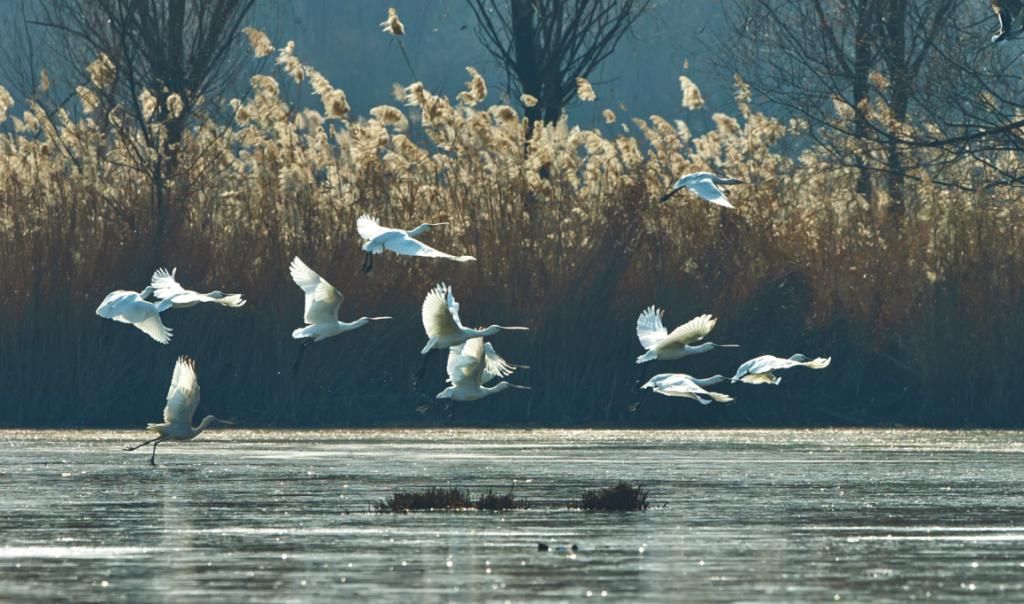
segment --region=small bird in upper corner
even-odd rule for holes
[[[726,208],[735,209],[726,197],[724,192],[718,185],[728,185],[743,184],[742,180],[734,178],[723,177],[707,172],[698,172],[682,176],[676,181],[671,190],[660,198],[659,202],[665,202],[681,189],[687,189],[709,202]]]
[[[1019,38],[1024,31],[1024,27],[1019,28],[1013,32],[1013,21],[1022,19],[1024,10],[1024,4],[1019,0],[991,0],[991,6],[998,19],[999,25],[999,29],[991,38],[992,43],[997,43]]]

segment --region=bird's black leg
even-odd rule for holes
[[[302,359],[305,351],[314,340],[311,338],[305,338],[301,344],[294,362],[293,361],[292,370],[293,375],[297,373]]]
[[[428,360],[436,351],[436,349],[432,349],[422,356],[422,361],[420,366],[416,373],[415,373],[413,382],[414,386],[418,386],[419,382],[423,379],[426,371]]]
[[[132,446],[128,446],[124,447],[123,451],[133,451],[150,444],[160,440],[164,437],[159,436],[158,437],[144,442],[138,445]]]
[[[456,403],[453,399],[447,407],[448,412],[448,420],[447,422],[448,426],[453,426],[455,421],[455,417]]]
[[[639,408],[649,394],[649,390],[641,390],[638,395],[637,399],[629,408],[630,413],[635,413]]]
[[[634,386],[634,389],[640,392],[644,384],[646,377],[649,363],[644,363],[639,365],[639,370],[637,376],[637,380]]]
[[[366,270],[367,273],[371,272],[373,268],[373,258],[374,254],[370,252],[367,252],[367,260],[368,264]]]
[[[163,441],[157,439],[153,444],[153,449],[151,457],[150,462],[152,466],[155,466],[155,458],[156,448],[159,443]]]

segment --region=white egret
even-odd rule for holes
[[[726,185],[743,184],[742,180],[731,178],[721,177],[708,172],[699,172],[682,176],[676,181],[671,190],[660,198],[660,202],[665,202],[678,191],[685,188],[711,203],[728,208],[735,208],[725,196],[724,192],[718,185]]]
[[[1014,21],[1024,18],[1024,4],[1019,0],[991,0],[991,5],[994,12],[997,17],[999,25],[999,29],[991,38],[992,43],[997,43],[1009,40],[1020,38],[1024,32],[1024,28],[1020,28],[1016,31],[1013,31],[1013,25]]]
[[[709,314],[701,315],[678,327],[669,333],[661,322],[665,311],[652,305],[644,310],[638,317],[636,328],[638,339],[647,352],[639,356],[636,361],[639,365],[654,360],[672,360],[706,352],[716,348],[734,348],[739,346],[730,344],[724,345],[709,342],[693,345],[711,332],[718,321]]]
[[[458,401],[472,401],[512,388],[528,390],[529,387],[501,381],[491,387],[486,386],[495,379],[509,376],[520,366],[512,365],[498,355],[491,344],[478,337],[450,348],[447,365],[448,381],[451,385],[437,395],[438,399],[452,399]]]
[[[693,399],[706,406],[712,402],[729,402],[735,400],[730,396],[724,394],[705,390],[704,386],[711,386],[729,379],[718,374],[709,378],[694,378],[690,375],[679,373],[664,373],[653,376],[642,387],[663,395],[673,397],[684,397]]]
[[[305,295],[304,321],[308,326],[295,329],[291,336],[296,339],[310,338],[314,343],[336,335],[362,327],[371,321],[392,319],[388,316],[376,317],[362,317],[352,322],[339,321],[337,315],[344,298],[340,291],[307,266],[297,255],[290,264],[290,271],[293,281],[301,288]]]
[[[770,355],[763,355],[747,361],[740,365],[731,381],[735,382],[739,381],[752,384],[769,384],[778,385],[782,379],[774,375],[775,371],[801,366],[813,369],[822,369],[829,366],[831,358],[820,357],[812,360],[801,354],[795,354],[789,358],[782,358]]]
[[[362,272],[370,272],[373,267],[373,255],[383,253],[386,249],[400,255],[448,259],[460,262],[476,261],[472,255],[455,256],[438,250],[418,241],[415,237],[425,233],[435,227],[444,225],[449,223],[425,223],[411,230],[405,230],[381,226],[376,219],[364,214],[357,219],[357,229],[360,236],[365,242],[362,247],[366,254],[362,268]]]
[[[155,303],[146,300],[153,292],[153,287],[146,287],[141,293],[132,291],[116,290],[108,294],[96,310],[96,314],[104,318],[133,325],[161,344],[168,344],[172,336],[172,329],[164,325],[161,320],[160,313],[172,307],[172,299],[165,299]]]
[[[180,356],[175,365],[164,411],[164,423],[148,423],[145,430],[159,434],[159,436],[138,445],[126,447],[125,451],[132,451],[153,443],[153,450],[150,460],[151,465],[155,465],[155,454],[157,445],[167,440],[186,441],[194,438],[215,422],[231,425],[231,421],[221,420],[212,415],[205,416],[198,426],[192,427],[192,420],[200,399],[200,392],[193,360],[186,356]]]
[[[163,268],[156,270],[152,276],[151,281],[155,296],[160,299],[171,299],[173,308],[187,308],[202,303],[210,302],[233,308],[240,307],[246,303],[241,294],[226,294],[218,290],[211,291],[206,294],[184,289],[176,280],[176,267],[170,272]]]
[[[423,326],[428,337],[428,341],[421,351],[421,355],[426,355],[432,350],[439,350],[462,344],[473,338],[491,336],[503,331],[528,331],[527,327],[491,325],[485,328],[470,328],[464,327],[459,316],[459,305],[455,300],[450,286],[440,283],[428,293],[421,308]],[[416,375],[417,382],[425,370],[428,357],[424,356],[423,362]]]

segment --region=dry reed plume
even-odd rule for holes
[[[415,422],[415,397],[406,386],[423,339],[417,312],[425,291],[441,278],[455,283],[468,309],[486,302],[488,320],[530,318],[532,338],[503,342],[512,357],[531,360],[532,396],[505,398],[468,412],[468,421],[485,423],[662,421],[807,423],[814,421],[1018,424],[1024,415],[1010,404],[1020,381],[1013,369],[1021,328],[1021,206],[1009,189],[986,188],[990,174],[969,160],[945,166],[942,183],[923,171],[908,171],[907,216],[897,225],[884,211],[884,196],[869,203],[855,193],[856,172],[802,138],[803,124],[782,122],[751,109],[747,86],[737,80],[735,113],[713,113],[714,129],[695,137],[685,122],[656,116],[630,120],[605,108],[602,128],[582,128],[563,121],[534,128],[530,140],[520,111],[488,99],[486,81],[471,67],[466,90],[453,101],[416,82],[404,87],[402,106],[376,106],[367,118],[352,115],[344,91],[301,60],[293,42],[276,49],[261,32],[246,31],[257,56],[277,53],[273,73],[252,75],[251,93],[242,99],[205,99],[177,151],[177,170],[169,186],[171,215],[161,262],[187,270],[190,280],[245,293],[252,302],[239,313],[169,312],[176,339],[168,351],[93,318],[92,310],[111,288],[141,288],[155,267],[142,262],[156,235],[152,185],[140,167],[160,159],[110,132],[130,128],[116,113],[96,115],[91,89],[105,84],[102,59],[95,79],[79,87],[80,110],[49,115],[28,99],[17,104],[0,88],[0,115],[10,126],[0,139],[0,264],[4,287],[0,336],[0,386],[8,403],[0,411],[0,424],[132,424],[160,404],[159,379],[179,351],[191,353],[212,370],[203,398],[253,423],[284,424]],[[743,343],[742,351],[693,362],[720,371],[758,353],[802,350],[834,356],[832,370],[770,393],[740,391],[737,404],[714,415],[671,403],[639,419],[628,415],[636,313],[650,303],[665,305],[677,316],[707,311],[721,317],[721,337]],[[301,317],[301,296],[287,280],[287,262],[298,253],[349,296],[342,313],[360,317],[369,307],[400,318],[382,334],[354,334],[310,354],[299,377],[286,375],[295,344],[286,337]],[[428,240],[480,259],[467,267],[394,257],[364,279],[355,220],[366,212],[396,226],[450,220]],[[737,212],[725,212],[684,195],[660,207],[655,200],[679,173],[714,169],[750,183],[730,190]],[[320,104],[306,109],[288,102],[283,89],[307,85]],[[170,97],[166,107],[151,107],[150,138],[163,137],[162,118],[178,111]],[[704,102],[695,83],[682,77],[683,106],[699,111]],[[848,153],[884,154],[885,150],[849,140]],[[211,117],[222,102],[234,111],[230,125]],[[885,107],[874,107],[873,119],[886,120]],[[594,93],[584,79],[579,86],[589,99]],[[1020,161],[1010,153],[995,162]]]

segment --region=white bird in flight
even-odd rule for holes
[[[688,189],[702,198],[714,204],[728,208],[735,208],[725,196],[724,192],[718,185],[726,185],[743,184],[742,180],[731,178],[721,177],[708,172],[699,172],[683,176],[676,181],[671,190],[660,198],[660,202],[665,202],[677,192],[682,189]]]
[[[108,294],[96,310],[96,314],[104,318],[133,325],[161,344],[168,344],[172,336],[172,329],[164,325],[161,320],[160,313],[172,307],[172,299],[165,299],[155,303],[146,300],[153,292],[153,287],[146,287],[141,293],[132,291],[116,290]]]
[[[388,316],[378,317],[362,317],[352,322],[339,321],[337,315],[344,298],[340,291],[307,266],[297,255],[290,265],[290,273],[294,282],[301,288],[305,295],[304,321],[308,326],[295,329],[291,336],[296,339],[310,338],[315,342],[362,327],[371,321],[392,319]]]
[[[992,43],[996,43],[1019,38],[1024,32],[1024,28],[1020,28],[1016,31],[1013,31],[1013,25],[1014,21],[1024,18],[1024,4],[1019,0],[992,0],[991,3],[992,8],[996,15],[999,23],[999,29],[991,38]]]
[[[473,338],[491,336],[503,331],[528,331],[526,327],[491,325],[485,328],[470,328],[464,327],[459,316],[459,305],[455,300],[450,286],[441,283],[428,292],[421,309],[423,324],[428,340],[420,353],[426,355],[432,350],[440,350],[462,344]],[[425,370],[428,357],[424,356],[423,362],[416,375],[415,382],[421,378]]]
[[[664,311],[652,305],[644,310],[638,317],[636,329],[638,339],[647,352],[639,356],[636,361],[639,365],[654,360],[671,360],[706,352],[715,348],[733,348],[739,345],[723,345],[710,342],[693,345],[710,333],[718,321],[709,314],[701,315],[678,327],[669,334],[662,322]]]
[[[145,430],[156,433],[160,436],[137,445],[126,447],[125,451],[132,451],[153,443],[153,450],[150,460],[151,465],[155,465],[155,454],[157,445],[166,440],[186,441],[194,438],[215,422],[231,425],[233,422],[219,419],[212,415],[205,416],[198,426],[192,427],[192,420],[200,399],[200,392],[193,360],[186,356],[180,356],[175,365],[164,411],[164,423],[148,423]]]
[[[438,250],[418,241],[415,237],[425,233],[434,227],[449,224],[445,222],[439,223],[425,223],[411,230],[405,230],[381,226],[376,219],[365,214],[357,219],[357,229],[360,236],[365,242],[362,247],[366,254],[362,268],[362,272],[370,272],[373,267],[373,255],[383,253],[386,249],[400,255],[449,259],[459,262],[467,262],[476,260],[472,255],[455,256]]]
[[[518,368],[526,368],[511,364],[497,354],[492,345],[477,337],[450,348],[447,365],[448,381],[451,385],[437,395],[438,399],[452,399],[458,401],[472,401],[512,388],[528,390],[529,387],[501,381],[491,387],[486,386],[495,379],[509,376]]]
[[[734,382],[739,381],[752,384],[770,384],[777,385],[781,382],[781,378],[774,375],[775,371],[801,366],[813,369],[822,369],[829,366],[831,358],[820,357],[812,360],[801,354],[795,354],[789,358],[782,358],[770,355],[763,355],[749,360],[740,365],[731,381]]]
[[[240,307],[246,303],[241,294],[226,294],[218,290],[203,294],[192,290],[185,290],[176,280],[176,267],[170,272],[163,268],[158,268],[152,276],[151,283],[155,296],[160,299],[171,299],[173,308],[186,308],[194,306],[200,303],[210,302],[233,308]]]
[[[433,349],[443,349],[462,344],[472,338],[492,336],[502,331],[527,331],[528,327],[491,325],[485,328],[470,328],[464,327],[459,316],[459,305],[453,297],[451,286],[441,283],[428,293],[422,305],[422,320],[428,341],[421,351],[421,354],[426,354]]]
[[[706,386],[711,386],[729,379],[718,374],[709,378],[694,378],[690,375],[679,373],[664,373],[653,376],[642,387],[666,396],[691,398],[706,406],[712,402],[729,402],[734,400],[730,395],[704,390]]]

